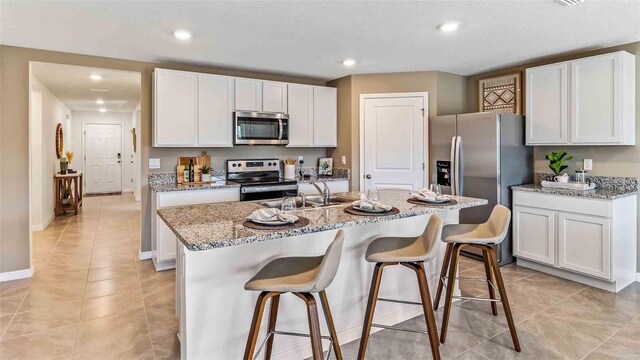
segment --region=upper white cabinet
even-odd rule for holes
[[[527,145],[635,145],[635,55],[622,51],[555,64],[526,69]]]
[[[234,107],[234,78],[225,76],[202,74],[198,74],[198,125],[197,146],[226,147],[233,146],[232,122]]]
[[[266,112],[283,113],[287,113],[288,109],[287,83],[268,81],[262,81],[262,111]]]
[[[197,104],[197,74],[188,72],[160,69],[156,69],[154,73],[154,85],[153,140],[154,146],[173,147],[193,146],[196,140]]]
[[[333,147],[337,146],[337,88],[314,86],[313,90],[314,102],[313,116],[314,120],[313,133],[313,142],[314,146],[320,146]]]
[[[294,84],[288,84],[288,91],[289,137],[289,147],[309,147],[313,146],[313,125],[314,101],[313,97],[314,91],[314,87],[310,85]]]
[[[528,69],[526,71],[526,82],[527,86],[526,95],[526,128],[527,144],[550,144],[559,143],[566,144],[568,139],[568,63],[560,63]]]
[[[235,78],[235,109],[243,111],[262,111],[263,103],[263,89],[262,85],[263,81],[259,80],[242,78]]]

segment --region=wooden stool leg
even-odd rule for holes
[[[383,269],[388,264],[384,263],[377,263],[375,266],[372,278],[369,297],[365,314],[365,316],[358,354],[358,359],[363,360],[365,355],[367,345],[369,336],[378,295]]]
[[[439,360],[440,356],[437,325],[436,324],[435,317],[432,306],[428,283],[423,263],[421,263],[415,268],[418,281],[419,287],[428,334],[433,360]]]
[[[326,291],[322,290],[319,294],[325,317],[330,334],[333,341],[332,344],[336,358],[338,360],[343,360],[343,359],[335,327],[328,301]]]
[[[320,329],[319,320],[316,302],[314,297],[309,293],[296,293],[294,294],[304,300],[307,306],[308,318],[309,323],[310,337],[312,349],[313,360],[323,360],[323,354]]]
[[[446,339],[447,329],[449,321],[453,298],[454,287],[457,274],[458,263],[460,254],[461,244],[454,244],[452,250],[451,261],[450,261],[446,295],[443,314],[443,317],[440,336],[440,342],[445,343]]]
[[[443,282],[442,278],[446,276],[450,261],[453,247],[453,244],[448,243],[446,249],[441,270],[440,275],[437,282],[437,289],[433,305],[433,309],[436,310],[438,309],[442,293],[443,287]]]
[[[507,320],[514,347],[517,352],[521,352],[521,349],[514,321],[512,315],[506,291],[494,250],[490,247],[487,246],[485,249],[489,255],[490,261],[496,281],[498,289],[500,294],[501,300]]]
[[[275,295],[271,299],[268,328],[268,332],[274,331],[276,326],[277,316],[279,304],[280,295]],[[265,359],[267,360],[271,359],[273,344],[275,335],[271,335],[267,341],[265,352]]]
[[[490,299],[496,299],[495,294],[494,288],[489,282],[494,282],[493,278],[492,271],[489,258],[487,251],[483,249],[483,260],[485,271],[486,276],[489,295]],[[490,302],[493,315],[497,316],[498,312],[497,309],[497,305],[495,301]]]
[[[257,300],[255,309],[245,351],[243,359],[246,360],[252,360],[255,349],[258,334],[260,329],[260,325],[262,317],[266,302],[268,298],[279,293],[262,292],[259,296]]]

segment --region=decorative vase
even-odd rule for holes
[[[211,180],[211,174],[202,174],[201,177],[202,182],[210,182]]]
[[[63,157],[63,158],[60,159],[60,173],[63,175],[67,174],[68,166],[69,163],[68,163],[67,159]]]

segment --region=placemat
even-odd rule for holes
[[[291,224],[281,225],[266,225],[255,223],[249,220],[245,221],[242,225],[248,228],[260,230],[287,230],[301,228],[309,224],[309,219],[299,216],[297,222]]]
[[[385,212],[376,213],[372,213],[356,209],[351,206],[344,208],[345,213],[346,212],[354,215],[369,216],[386,216],[398,214],[400,212],[398,208],[394,207],[389,211]]]
[[[431,203],[425,202],[411,198],[410,198],[406,201],[412,204],[427,206],[445,206],[454,205],[458,202],[454,199],[441,203]]]

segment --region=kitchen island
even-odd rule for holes
[[[313,256],[323,254],[339,228],[345,230],[345,240],[340,267],[334,281],[327,289],[340,344],[359,339],[373,266],[364,260],[365,249],[373,239],[383,236],[416,236],[422,233],[430,215],[437,213],[445,223],[457,223],[459,209],[487,205],[487,200],[459,197],[451,205],[415,205],[407,202],[408,191],[386,190],[380,192],[380,201],[400,209],[398,215],[362,216],[347,214],[344,209],[349,203],[333,207],[298,210],[295,214],[308,218],[310,222],[306,227],[289,230],[253,230],[242,225],[248,214],[264,206],[259,202],[232,202],[175,207],[158,210],[159,216],[178,238],[178,260],[176,276],[176,308],[180,323],[178,336],[181,342],[182,359],[242,359],[257,293],[243,290],[244,283],[254,275],[262,266],[276,258],[287,256]],[[385,272],[379,296],[412,301],[420,300],[414,273],[401,267],[391,267]],[[277,325],[278,330],[307,333],[308,329],[305,304],[294,296],[282,296]],[[422,314],[422,307],[393,303],[378,303],[375,314],[375,322],[389,326]],[[279,336],[274,343],[273,359],[302,359],[311,356],[309,339]],[[445,247],[441,246],[436,261],[425,264],[432,292],[435,292],[437,275]],[[343,193],[339,196],[357,198],[359,193]],[[321,326],[322,333],[327,334],[326,326]],[[322,347],[328,348],[326,341]]]

